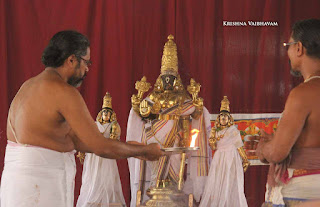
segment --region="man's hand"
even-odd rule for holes
[[[263,155],[262,150],[264,146],[264,142],[262,141],[260,141],[258,145],[256,150],[256,154],[259,160],[263,163],[268,164],[268,162]]]
[[[140,145],[145,146],[146,151],[144,156],[138,156],[134,157],[142,160],[153,161],[154,161],[159,159],[160,157],[165,155],[165,153],[164,152],[160,150],[160,146],[158,144],[154,143],[147,145],[143,144],[145,143],[141,143],[134,141],[129,141],[126,143],[134,145]]]
[[[263,154],[263,150],[265,143],[266,143],[272,140],[273,139],[273,135],[269,134],[268,134],[262,129],[260,129],[261,135],[260,137],[259,135],[259,140],[260,140],[256,150],[256,154],[261,162],[267,164],[269,163],[265,158]]]
[[[134,145],[144,145],[146,144],[135,141],[127,141],[126,143]]]
[[[272,140],[271,139],[273,138],[273,135],[271,134],[269,134],[262,129],[260,129],[260,131],[261,135],[259,136],[260,140],[261,141],[267,142]]]
[[[263,151],[264,145],[267,141],[266,142],[267,138],[266,140],[263,133],[263,136],[260,136],[260,140],[257,146],[256,153],[257,156],[259,160],[263,163],[268,164],[268,162],[265,158],[263,154]]]
[[[152,143],[146,146],[146,149],[147,147],[145,158],[147,159],[145,160],[153,161],[158,160],[160,157],[165,155],[165,154],[161,149],[160,151],[160,147],[159,144],[155,143]]]

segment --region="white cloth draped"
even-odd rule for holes
[[[25,146],[8,141],[8,144],[6,148],[4,169],[2,174],[1,187],[1,206],[6,207],[73,207],[74,199],[74,183],[76,168],[74,156],[74,152],[61,153],[56,151],[34,146]]]
[[[138,115],[133,109],[131,109],[129,115],[127,127],[127,132],[126,141],[134,141],[141,142],[142,133],[144,128],[144,124],[145,124]],[[131,200],[130,207],[136,207],[136,197],[139,183],[140,161],[139,159],[133,158],[128,158],[128,163],[130,174],[131,197]],[[150,177],[151,177],[150,170],[146,170],[146,178],[148,178],[145,183],[145,187],[147,190],[150,186]],[[143,194],[144,192],[143,198],[147,198],[147,196],[144,191]],[[147,164],[148,166],[148,161]]]
[[[272,205],[281,207],[285,207],[285,199],[292,200],[320,200],[320,174],[308,175],[297,177],[292,177],[294,169],[288,167],[288,172],[290,180],[287,184],[279,185],[280,186],[270,187],[267,183],[266,187],[265,200],[266,203],[272,203]]]
[[[77,207],[103,207],[116,206],[120,207],[125,206],[125,201],[123,195],[120,178],[117,165],[116,160],[109,159],[103,158],[91,153],[86,153],[86,155],[83,167],[82,180],[82,184],[79,197],[77,203]],[[96,122],[100,132],[106,137],[110,136],[111,123],[107,123],[102,125],[98,122]]]
[[[244,192],[244,174],[242,165],[242,161],[237,149],[243,145],[240,134],[235,125],[228,128],[217,132],[218,135],[225,135],[219,142],[218,140],[217,149],[215,153],[211,164],[206,186],[201,200],[200,207],[247,207],[247,204]]]
[[[311,200],[319,200],[320,198],[320,174],[316,174],[312,175],[306,175],[292,178],[288,183],[288,184],[283,187],[282,192],[283,197],[288,198],[304,199]],[[288,168],[290,178],[290,174],[293,174],[294,169],[290,168]]]
[[[189,164],[188,166],[191,170],[187,177],[187,181],[188,185],[185,185],[184,191],[188,193],[193,193],[196,200],[199,200],[204,188],[205,184],[205,178],[208,176],[197,176],[197,157],[196,153],[193,155],[189,155]],[[131,109],[129,116],[127,127],[127,141],[134,141],[141,142],[142,135],[144,128],[151,126],[151,123],[147,123],[143,121],[139,115]],[[130,174],[131,194],[131,207],[136,207],[136,194],[138,189],[140,176],[140,160],[135,158],[129,158],[128,161]],[[147,161],[146,166],[145,183],[142,203],[145,202],[148,198],[146,191],[150,186],[155,184],[157,175],[156,168],[158,161],[152,162]],[[169,133],[173,126],[174,122],[173,120],[168,120],[166,124],[158,131],[156,133],[153,137],[148,140],[147,144],[154,143],[160,143],[159,142],[164,143],[165,136]],[[169,165],[171,165],[174,171],[178,174],[180,166],[180,155],[172,155],[169,161]],[[203,113],[206,130],[207,135],[209,135],[211,127],[210,120],[210,115],[207,109],[204,107]],[[192,128],[196,128],[199,129],[200,121],[192,119]],[[196,108],[193,107],[183,113],[182,115],[189,115],[193,113]],[[178,141],[177,139],[174,146],[178,146]]]

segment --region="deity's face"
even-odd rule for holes
[[[219,122],[221,126],[226,126],[230,120],[230,119],[227,113],[220,113],[219,118]]]
[[[174,85],[176,78],[176,76],[172,75],[162,75],[161,77],[163,85],[163,89],[166,90],[172,90],[174,89]]]
[[[108,110],[103,110],[102,115],[102,121],[106,122],[110,122],[111,116],[112,115],[110,111]]]

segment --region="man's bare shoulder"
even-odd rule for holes
[[[300,84],[296,87],[292,89],[289,95],[288,99],[291,98],[289,99],[297,100],[302,99],[304,102],[311,99],[311,100],[316,99],[319,97],[320,98],[319,94],[320,90],[320,82],[316,81],[318,82],[312,82],[302,83]]]
[[[79,94],[78,90],[74,87],[70,85],[59,77],[53,77],[49,75],[45,74],[41,77],[38,77],[40,78],[36,81],[39,81],[39,85],[41,85],[46,92],[57,97],[65,97],[69,95],[75,94]]]
[[[78,102],[83,100],[81,95],[79,91],[74,87],[64,82],[60,82],[56,83],[51,83],[54,87],[55,88],[54,91],[58,107],[65,107],[65,106],[70,104],[71,103]]]
[[[78,101],[82,99],[82,98],[78,90],[74,87],[70,85],[60,77],[49,73],[45,71],[42,72],[42,73],[32,79],[29,79],[30,83],[25,83],[31,86],[30,87],[30,88],[34,88],[29,91],[33,93],[36,92],[41,98],[41,100],[46,99],[46,102],[50,103],[51,107],[55,108],[59,111],[60,108],[65,106],[64,105],[68,102],[70,102],[70,100],[74,100]]]
[[[286,107],[284,108],[294,111],[295,114],[300,113],[305,114],[309,114],[313,111],[316,102],[317,104],[320,100],[319,91],[320,93],[320,82],[318,83],[314,82],[312,83],[302,83],[293,89],[290,92],[286,102]]]
[[[310,95],[310,94],[314,93],[314,87],[310,86],[310,85],[305,83],[301,83],[290,91],[288,99],[291,99],[296,100],[308,98]]]
[[[57,81],[59,82],[49,82],[47,83],[50,88],[51,86],[51,92],[54,92],[53,96],[55,97],[55,103],[59,112],[63,114],[68,113],[70,112],[71,108],[76,108],[82,111],[84,107],[86,107],[85,103],[79,91],[73,86],[68,84],[68,83],[61,81]]]
[[[74,94],[78,95],[79,93],[79,91],[74,87],[63,81],[58,81],[60,82],[55,82],[49,83],[47,84],[51,84],[55,86],[55,90],[57,90],[59,96],[60,95],[64,96],[67,95],[76,95]]]

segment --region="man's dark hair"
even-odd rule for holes
[[[307,55],[312,57],[319,58],[320,58],[320,19],[308,19],[306,20],[302,20],[295,23],[292,28],[292,38],[296,41],[300,41],[307,51]]]
[[[55,68],[61,66],[64,62],[70,55],[74,54],[80,63],[80,58],[81,56],[85,56],[87,52],[87,48],[91,45],[87,37],[80,33],[76,31],[66,30],[67,31],[62,31],[55,34],[51,39],[48,45],[43,52],[41,60],[45,67],[53,67]]]

